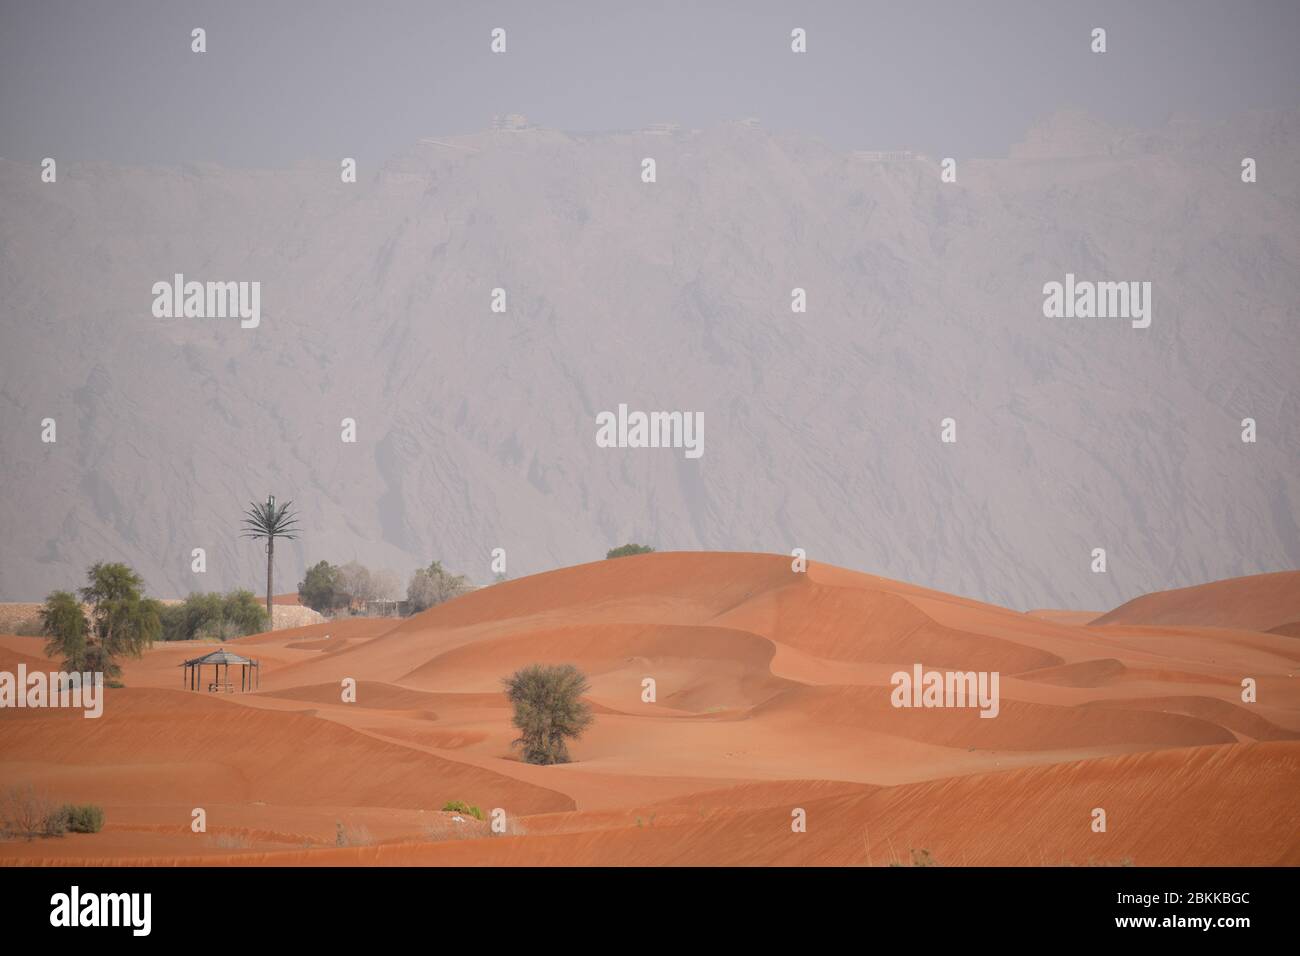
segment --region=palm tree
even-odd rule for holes
[[[252,503],[246,514],[242,536],[255,539],[266,538],[267,571],[266,611],[269,619],[272,615],[273,567],[274,542],[277,537],[292,539],[297,538],[296,514],[290,512],[291,501],[277,508],[274,496],[268,495],[267,501],[263,504]]]

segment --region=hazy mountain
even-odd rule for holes
[[[520,129],[423,142],[345,185],[334,162],[271,171],[59,165],[57,184],[43,184],[35,164],[0,161],[0,312],[3,316],[3,539],[0,597],[16,601],[75,584],[94,559],[126,559],[163,595],[264,582],[261,548],[236,536],[243,506],[272,492],[302,510],[303,539],[277,550],[277,590],[292,590],[306,562],[357,559],[404,573],[434,558],[485,582],[492,548],[506,548],[511,576],[591,559],[630,539],[669,549],[807,550],[810,557],[1014,606],[1110,607],[1142,592],[1300,565],[1299,234],[1300,114],[1254,113],[1215,126],[1175,121],[1157,130],[1119,130],[1071,113],[1049,118],[1004,160],[958,159],[957,183],[940,183],[939,157],[873,158],[741,123],[714,129],[588,133]],[[188,280],[261,282],[261,327],[241,330],[238,319],[154,318],[152,286],[178,273]],[[1152,282],[1152,326],[1136,330],[1125,318],[1045,319],[1043,283],[1079,280]],[[595,415],[618,408],[703,412],[705,451],[597,448]],[[207,548],[207,576],[190,573],[191,548]],[[1242,157],[1258,160],[1259,182],[1241,183]],[[792,288],[807,289],[808,313],[791,313]],[[1258,420],[1258,443],[1241,442],[1241,419]],[[942,418],[956,419],[957,444],[940,443]],[[1094,547],[1107,549],[1108,573],[1090,572]],[[657,183],[641,182],[641,158],[657,160]],[[490,311],[492,288],[506,289],[508,312]],[[358,442],[339,440],[344,417],[357,420]],[[57,419],[57,443],[40,442],[45,417]]]

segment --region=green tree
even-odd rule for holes
[[[512,743],[522,748],[524,761],[535,764],[569,763],[567,738],[577,739],[593,720],[590,708],[580,697],[590,688],[586,677],[573,665],[549,665],[535,664],[524,667],[503,681],[507,698],[514,707],[513,722],[522,734]]]
[[[643,545],[630,543],[610,550],[606,554],[607,559],[617,558],[621,557],[654,552],[654,547]]]
[[[162,633],[162,604],[143,595],[143,580],[127,565],[119,563],[97,563],[88,570],[86,586],[80,589],[80,600],[67,590],[50,593],[41,611],[42,632],[47,638],[46,653],[61,656],[65,670],[98,672],[103,674],[106,682],[112,682],[121,672],[114,659],[124,655],[138,658]],[[83,605],[90,606],[88,616]]]
[[[368,568],[354,560],[339,567],[336,578],[336,594],[339,604],[346,607],[350,610],[357,607],[364,611],[367,602],[377,597],[375,577]]]
[[[298,586],[299,602],[321,613],[327,613],[340,606],[341,596],[338,592],[339,580],[339,568],[323,560],[307,569],[304,579]]]
[[[233,590],[224,595],[217,593],[192,593],[180,604],[166,607],[162,614],[163,639],[168,641],[213,638],[221,640],[261,632],[268,628],[269,622],[264,610],[253,593],[247,590]]]
[[[266,543],[267,563],[266,614],[272,621],[273,567],[275,538],[295,539],[297,535],[297,515],[290,511],[291,501],[277,508],[274,496],[270,495],[264,504],[251,503],[245,514],[242,536],[254,539],[264,539]]]
[[[92,638],[108,660],[122,656],[139,657],[161,634],[161,604],[157,600],[146,598],[143,593],[144,580],[127,565],[120,563],[96,563],[87,571],[88,584],[80,590],[82,602],[90,606],[89,618]],[[120,671],[114,666],[114,677]]]
[[[191,593],[182,603],[165,608],[163,614],[163,638],[168,641],[179,640],[195,640],[213,623],[221,618],[221,596],[217,593],[204,594],[200,593]]]
[[[271,627],[270,619],[258,602],[256,597],[251,591],[243,589],[229,591],[222,599],[221,638],[241,636],[263,632]]]
[[[47,638],[45,653],[52,657],[62,657],[64,670],[79,672],[87,670],[86,664],[89,626],[79,600],[70,591],[58,590],[49,594],[40,612],[42,632]]]
[[[417,569],[413,574],[407,589],[407,602],[411,613],[419,612],[441,603],[463,592],[469,585],[468,579],[462,575],[454,575],[444,569],[439,561],[435,560],[427,569]]]
[[[185,640],[189,639],[187,634],[185,606],[182,604],[165,604],[160,612],[161,634],[162,641],[169,642]]]

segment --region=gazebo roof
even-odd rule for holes
[[[231,664],[240,665],[247,664],[256,666],[256,662],[248,658],[233,653],[222,648],[206,655],[185,661],[179,666],[210,665],[227,665]]]

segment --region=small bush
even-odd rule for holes
[[[467,822],[458,824],[448,820],[442,819],[439,823],[427,824],[423,827],[423,833],[426,840],[432,842],[479,839],[486,835],[481,828]]]
[[[247,849],[252,845],[247,837],[238,833],[221,833],[210,836],[207,841],[210,846],[221,849]]]
[[[22,837],[30,841],[39,836],[52,835],[51,829],[62,832],[58,827],[61,822],[60,811],[47,796],[36,791],[32,785],[12,787],[0,796],[0,830],[9,835]]]
[[[40,837],[62,837],[69,829],[69,819],[66,807],[60,807],[47,814],[42,823]]]
[[[223,595],[217,592],[205,593],[192,592],[182,603],[164,607],[161,615],[162,635],[163,641],[171,641],[211,639],[220,641],[268,630],[269,622],[265,610],[252,593],[246,590],[233,590]]]
[[[339,821],[336,825],[336,846],[342,847],[355,846],[365,846],[373,844],[374,840],[368,828],[364,826],[346,826]]]
[[[606,555],[607,560],[620,557],[649,553],[656,551],[653,547],[634,543],[631,543],[609,550]]]
[[[1063,866],[1074,867],[1134,867],[1135,864],[1131,858],[1126,857],[1116,861],[1097,861],[1090,858],[1085,864],[1078,864],[1071,862],[1062,864]]]
[[[307,569],[304,580],[298,584],[298,594],[300,603],[322,614],[327,614],[341,605],[344,599],[338,592],[339,582],[339,569],[324,560]]]
[[[515,815],[508,815],[506,819],[506,824],[504,832],[497,832],[489,827],[489,837],[498,837],[519,836],[526,835],[527,830]]]
[[[928,849],[919,849],[913,848],[909,850],[911,858],[910,863],[906,863],[895,860],[888,865],[892,867],[930,867],[939,865],[933,857]]]
[[[469,805],[462,801],[450,801],[441,808],[445,812],[455,812],[471,816],[478,820],[483,820],[483,816],[481,810],[476,806]]]
[[[60,811],[66,818],[66,829],[71,832],[78,833],[96,833],[102,829],[104,822],[104,812],[100,806],[89,805],[64,805]]]
[[[408,612],[414,614],[445,602],[463,593],[470,588],[470,581],[463,575],[454,575],[442,568],[440,562],[435,560],[427,569],[417,569],[413,574],[408,584],[407,593]]]
[[[512,744],[522,748],[524,762],[545,765],[569,762],[566,738],[577,739],[593,720],[590,706],[580,698],[589,688],[587,679],[575,666],[534,664],[523,668],[510,677],[503,680],[507,698],[514,708],[513,723],[522,733]]]

